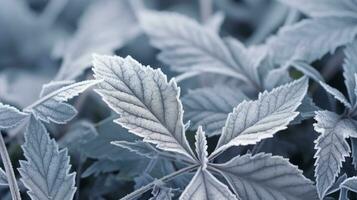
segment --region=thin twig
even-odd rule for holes
[[[1,131],[0,132],[0,152],[1,158],[3,162],[5,169],[9,186],[11,193],[12,199],[15,200],[21,200],[21,198],[18,185],[17,182],[9,156]]]

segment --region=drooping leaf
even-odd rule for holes
[[[355,1],[351,0],[312,0],[314,1],[306,0],[278,0],[281,1],[281,2],[301,11],[302,12],[310,16],[315,17],[339,16],[356,16],[357,8],[357,4]]]
[[[92,53],[112,54],[113,51],[123,46],[140,33],[140,31],[136,17],[136,9],[132,4],[133,2],[138,0],[104,0],[102,1],[94,1],[85,12],[81,18],[79,23],[79,27],[77,31],[69,42],[63,56],[64,60],[60,69],[56,77],[57,80],[73,79],[80,75],[85,70],[89,68],[91,63],[91,57]]]
[[[8,185],[7,176],[5,172],[1,167],[0,169],[0,185],[4,185],[2,186]]]
[[[87,89],[99,83],[101,80],[87,80],[67,85],[69,84],[65,84],[66,86],[59,88],[56,86],[51,86],[45,85],[41,93],[43,96],[37,101],[31,105],[24,109],[24,111],[29,113],[33,113],[35,117],[45,122],[49,123],[51,121],[59,124],[63,124],[71,120],[77,113],[76,109],[72,106],[65,102],[83,92]],[[52,91],[55,87],[57,90]]]
[[[55,200],[72,199],[76,190],[75,183],[75,173],[70,173],[71,166],[69,163],[69,158],[66,149],[59,150],[58,146],[54,139],[50,139],[49,135],[42,123],[31,116],[30,122],[25,133],[25,142],[22,147],[26,160],[20,161],[20,166],[19,171],[21,176],[21,180],[28,190],[28,193],[32,200],[45,200],[50,199]]]
[[[141,141],[130,142],[126,141],[112,141],[111,144],[112,144],[119,147],[127,149],[138,154],[152,159],[156,157],[158,153],[151,145]]]
[[[185,109],[184,115],[186,120],[190,120],[192,126],[190,126],[190,130],[196,130],[198,126],[202,126],[209,136],[220,134],[225,122],[228,115],[233,109],[236,106],[241,102],[247,98],[244,94],[237,89],[233,89],[222,85],[211,88],[202,88],[189,91],[182,99],[183,105]]]
[[[343,68],[343,75],[345,79],[345,83],[349,97],[351,104],[355,105],[356,101],[356,96],[355,92],[356,86],[355,79],[355,75],[357,72],[357,43],[356,41],[349,45],[348,45],[344,51],[345,56],[346,56],[344,61]]]
[[[255,155],[248,154],[236,157],[226,163],[213,165],[222,175],[226,179],[233,190],[241,199],[250,200],[258,199],[271,200],[289,199],[289,200],[312,199],[318,200],[316,190],[312,182],[304,177],[301,172],[297,167],[290,164],[287,159],[277,156],[273,156],[269,154],[260,153]]]
[[[174,80],[167,81],[166,76],[162,73],[160,69],[154,70],[147,66],[142,65],[129,56],[125,58],[114,56],[95,56],[93,63],[94,66],[95,78],[105,80],[100,83],[97,91],[111,108],[121,116],[115,122],[126,128],[131,132],[144,138],[144,141],[156,144],[158,148],[168,151],[179,153],[185,156],[189,159],[194,160],[194,155],[186,139],[183,121],[183,111],[181,102],[179,96],[180,91]]]
[[[347,191],[351,191],[357,193],[357,177],[355,176],[353,177],[348,178],[342,182],[340,186],[341,190],[340,196],[340,200],[349,200],[348,196],[346,195],[348,194]]]
[[[308,86],[308,81],[305,77],[288,84],[278,87],[269,92],[265,91],[259,95],[258,100],[252,101],[244,101],[234,108],[233,112],[229,114],[225,126],[222,131],[222,134],[218,142],[216,149],[212,154],[215,154],[223,151],[231,146],[246,145],[255,144],[263,139],[272,137],[277,132],[286,128],[289,123],[298,115],[297,109],[306,94]]]
[[[16,108],[11,106],[0,103],[0,129],[6,129],[14,127],[18,125],[25,120],[28,116],[29,115],[20,111]]]
[[[352,106],[345,96],[338,90],[332,87],[325,83],[320,81],[320,85],[337,100],[341,102],[343,104],[348,108],[352,108]]]
[[[349,155],[350,151],[350,147],[345,139],[351,135],[355,135],[356,129],[353,121],[349,119],[344,119],[340,116],[332,112],[326,111],[317,111],[315,118],[316,122],[314,126],[315,131],[321,134],[315,142],[315,149],[317,149],[315,156],[316,160],[315,165],[315,175],[317,184],[317,188],[320,198],[323,198],[330,187],[331,187],[340,171],[342,164],[345,160],[345,157]]]
[[[199,126],[197,131],[196,134],[195,138],[196,140],[195,144],[196,152],[198,159],[199,160],[201,165],[204,170],[207,166],[208,161],[207,142],[205,134],[205,132],[203,131],[201,126]]]
[[[241,73],[240,68],[235,61],[224,43],[217,33],[202,26],[192,19],[177,13],[145,11],[140,14],[140,21],[145,32],[149,35],[151,42],[155,47],[160,49],[159,59],[173,68],[172,69],[179,72],[209,72],[234,77],[248,82],[247,78]]]
[[[267,43],[270,49],[269,56],[273,61],[275,63],[283,64],[292,58],[310,63],[315,60],[320,58],[328,52],[333,52],[338,47],[349,43],[353,41],[357,33],[357,27],[355,26],[356,20],[352,18],[334,17],[324,17],[326,18],[307,19],[293,25],[284,27],[279,31],[277,35],[269,39]]]
[[[231,192],[227,186],[222,183],[216,178],[208,171],[205,169],[199,168],[189,184],[182,193],[180,197],[180,200],[189,200],[193,199],[198,200],[220,199],[231,200],[237,200],[236,196]]]

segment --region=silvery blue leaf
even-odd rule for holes
[[[223,23],[225,19],[225,14],[222,12],[219,11],[215,13],[205,22],[204,26],[209,29],[213,30],[215,32],[219,33],[220,30]]]
[[[252,101],[244,101],[234,108],[233,112],[229,114],[225,126],[222,131],[222,133],[215,150],[212,155],[218,154],[232,146],[246,145],[255,144],[263,139],[272,137],[278,131],[286,129],[288,124],[299,114],[296,111],[306,94],[308,86],[308,79],[305,77],[285,85],[276,88],[269,92],[266,91],[259,94],[258,100]]]
[[[351,154],[352,160],[352,164],[353,164],[355,169],[357,169],[357,138],[351,138],[352,156]]]
[[[208,161],[207,142],[205,134],[205,132],[203,131],[201,126],[199,126],[196,133],[195,137],[196,141],[195,144],[195,148],[198,159],[200,162],[201,167],[204,169],[206,169]]]
[[[145,11],[140,13],[140,21],[145,32],[149,35],[152,45],[160,49],[159,59],[165,63],[171,66],[173,70],[180,72],[204,72],[215,73],[227,76],[231,76],[246,81],[250,81],[240,72],[240,68],[235,61],[229,50],[217,33],[200,25],[196,21],[178,13]]]
[[[69,80],[66,80],[62,81],[52,81],[48,83],[43,85],[40,94],[40,98],[41,98],[53,92],[69,85],[75,83],[74,81]]]
[[[183,104],[185,111],[184,116],[186,120],[190,120],[191,124],[190,130],[196,130],[201,125],[206,132],[208,136],[216,135],[220,134],[225,122],[228,115],[233,109],[237,105],[244,100],[248,99],[244,94],[237,89],[231,88],[221,85],[210,88],[201,88],[189,91],[182,99]]]
[[[278,0],[281,1],[281,2],[299,10],[305,14],[306,14],[313,17],[318,17],[339,16],[343,16],[352,17],[356,16],[357,8],[357,4],[355,1],[351,0],[316,0],[312,1],[308,0]]]
[[[43,124],[32,116],[25,134],[25,142],[22,147],[26,160],[20,161],[20,168],[18,169],[21,176],[21,180],[28,190],[28,194],[32,200],[46,200],[50,199],[55,200],[72,199],[76,190],[75,183],[75,173],[70,173],[71,166],[69,163],[69,157],[66,149],[59,150],[58,146],[54,139],[51,139]]]
[[[149,200],[172,200],[173,195],[174,196],[172,188],[164,187],[166,186],[158,184],[156,185],[155,185],[152,191],[153,198],[152,196]]]
[[[336,178],[339,173],[346,156],[349,156],[350,151],[350,147],[345,139],[351,136],[356,136],[356,128],[353,121],[349,119],[345,119],[338,115],[332,112],[328,111],[317,111],[315,118],[316,122],[314,126],[315,131],[321,134],[314,143],[316,143],[315,148],[317,150],[315,156],[316,160],[315,165],[315,174],[319,196],[322,200],[328,190],[333,184]]]
[[[0,185],[4,185],[2,186],[8,185],[7,176],[5,172],[1,167],[0,169]]]
[[[144,66],[129,56],[125,58],[114,56],[94,56],[93,69],[96,79],[104,81],[99,84],[99,89],[96,90],[102,97],[105,102],[116,112],[121,116],[114,121],[126,128],[131,132],[139,136],[144,138],[144,141],[156,144],[160,149],[177,153],[184,155],[188,159],[194,162],[194,155],[186,139],[183,121],[183,111],[181,102],[179,98],[180,90],[174,80],[167,81],[167,77],[158,69],[154,70],[148,66]]]
[[[12,106],[3,104],[0,101],[0,129],[6,129],[14,127],[18,125],[28,118],[29,115],[20,111],[16,108]]]
[[[325,83],[320,81],[320,85],[330,94],[337,100],[341,102],[342,104],[348,108],[352,108],[352,106],[348,99],[338,90],[332,87]]]
[[[112,54],[114,50],[121,48],[132,39],[136,37],[140,32],[135,12],[137,8],[132,5],[133,0],[105,0],[101,1],[93,1],[92,3],[82,16],[79,22],[79,28],[70,41],[63,56],[64,61],[63,62],[61,68],[56,77],[56,80],[73,79],[80,75],[85,70],[89,68],[91,64],[91,59],[92,53]]]
[[[340,186],[342,182],[346,180],[348,178],[346,173],[345,172],[342,176],[338,177],[338,178],[334,183],[329,189],[326,193],[326,196],[333,193],[338,191],[339,189],[340,191]]]
[[[356,96],[355,89],[356,91],[355,75],[357,72],[357,41],[356,41],[346,47],[344,51],[345,57],[344,63],[343,66],[343,75],[345,79],[345,83],[349,97],[351,104],[356,104]]]
[[[301,105],[299,106],[297,110],[299,113],[299,115],[290,123],[293,124],[298,124],[302,122],[304,120],[311,118],[315,116],[315,112],[321,109],[314,103],[312,98],[307,95],[306,95],[302,101]]]
[[[348,178],[341,183],[340,188],[341,186],[341,191],[339,200],[349,200],[348,196],[346,195],[348,194],[347,191],[351,191],[355,193],[357,193],[357,177],[356,176]]]
[[[276,36],[272,37],[266,42],[270,49],[269,56],[274,63],[283,64],[292,58],[310,63],[315,60],[320,58],[328,52],[333,52],[336,48],[352,42],[354,40],[357,33],[357,27],[354,25],[357,20],[352,18],[334,17],[323,17],[325,18],[307,19],[290,26],[286,26],[281,29]]]
[[[189,200],[193,199],[198,200],[220,199],[231,200],[237,200],[236,196],[232,193],[226,185],[221,182],[216,178],[208,171],[205,169],[199,168],[189,184],[182,193],[179,199],[182,200]]]
[[[77,113],[76,109],[72,106],[65,102],[83,92],[87,89],[99,83],[99,80],[87,80],[67,85],[69,84],[63,84],[67,86],[59,88],[57,86],[48,88],[48,85],[43,88],[42,94],[46,93],[50,90],[51,92],[42,97],[31,105],[24,109],[25,112],[33,113],[36,118],[48,123],[51,121],[59,124],[63,124],[73,119]],[[53,88],[57,88],[57,90],[52,91]]]
[[[288,67],[280,67],[268,71],[265,75],[264,80],[264,88],[268,90],[270,90],[276,87],[287,83],[291,81],[292,80],[289,75]]]
[[[227,181],[237,196],[238,195],[241,199],[253,200],[253,199],[276,200],[284,199],[295,200],[305,199],[316,200],[318,199],[316,189],[313,184],[313,182],[303,176],[301,171],[295,166],[289,163],[288,160],[278,156],[273,156],[269,154],[260,153],[255,155],[248,154],[236,157],[226,163],[220,164],[213,164],[213,167],[220,172]]]

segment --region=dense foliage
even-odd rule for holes
[[[0,0],[0,199],[63,200],[79,199],[100,200],[104,199],[197,200],[221,199],[236,200],[298,200],[357,199],[357,0],[228,0],[171,1],[157,0],[148,1],[134,0]]]

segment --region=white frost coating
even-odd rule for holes
[[[348,119],[343,119],[338,115],[332,112],[326,111],[317,111],[315,118],[316,122],[314,126],[315,131],[321,134],[314,143],[316,143],[315,148],[317,150],[314,157],[316,158],[315,167],[315,175],[317,183],[317,187],[320,198],[322,199],[325,195],[328,190],[333,184],[336,178],[339,173],[346,156],[349,156],[350,151],[350,147],[345,139],[351,136],[356,136],[356,127],[353,121]]]
[[[69,163],[69,157],[67,153],[67,149],[60,150],[55,140],[51,139],[43,124],[32,116],[25,134],[25,142],[22,147],[26,160],[27,161],[20,161],[20,168],[18,169],[21,176],[21,180],[28,190],[28,193],[32,200],[57,200],[72,199],[76,190],[75,183],[75,173],[69,173],[71,166]]]
[[[258,100],[252,101],[245,101],[239,104],[228,117],[215,151],[211,154],[214,155],[232,146],[246,145],[255,144],[263,139],[272,137],[277,132],[281,130],[286,129],[289,122],[293,120],[298,114],[296,111],[302,100],[306,94],[308,86],[308,79],[305,77],[298,80],[276,88],[269,92],[266,91],[259,94]]]
[[[114,56],[94,56],[93,69],[96,78],[104,81],[99,84],[99,89],[96,90],[103,98],[106,103],[116,112],[120,114],[120,118],[114,121],[126,128],[131,132],[144,138],[144,141],[156,144],[158,148],[165,150],[179,153],[185,156],[192,161],[196,159],[186,139],[183,121],[183,111],[181,102],[179,99],[180,90],[177,86],[174,80],[167,81],[166,76],[162,73],[160,69],[155,70],[147,66],[142,65],[129,56],[125,58]]]
[[[16,108],[12,106],[7,105],[0,103],[0,129],[6,129],[14,127],[18,125],[29,116],[29,115],[20,111]]]
[[[352,107],[350,103],[342,93],[338,90],[332,87],[325,83],[320,81],[320,85],[329,93],[336,99],[346,106],[347,108],[351,108]]]
[[[201,125],[197,130],[195,138],[196,140],[195,144],[196,152],[198,159],[199,160],[201,165],[203,169],[206,169],[208,161],[207,142],[206,138],[205,133],[202,129]]]
[[[236,194],[242,199],[247,200],[255,200],[259,199],[270,200],[299,200],[303,199],[316,200],[318,199],[315,186],[314,186],[313,182],[303,176],[301,171],[296,167],[290,164],[287,159],[279,156],[273,156],[269,154],[260,153],[255,155],[248,154],[236,157],[225,163],[221,164],[213,164],[213,167],[217,169],[227,181]]]
[[[209,172],[205,169],[199,168],[189,184],[182,193],[179,199],[182,200],[193,200],[191,199],[198,200],[237,200],[236,196],[231,192],[227,186],[222,183]]]

